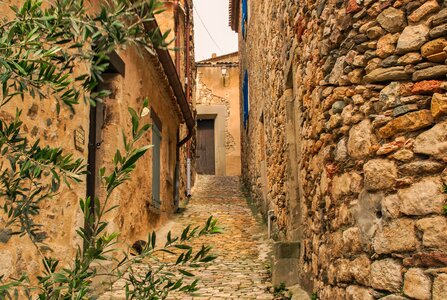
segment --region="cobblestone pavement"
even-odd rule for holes
[[[240,189],[239,177],[200,176],[193,191],[193,195],[185,210],[159,231],[161,235],[167,231],[178,232],[189,224],[203,225],[211,214],[218,219],[220,225],[226,231],[222,234],[209,236],[198,240],[198,247],[203,243],[212,245],[218,258],[204,269],[196,270],[196,274],[201,278],[199,296],[192,297],[188,295],[177,293],[170,294],[169,299],[217,299],[273,299],[272,295],[267,290],[271,287],[268,269],[268,255],[270,248],[266,238],[266,233],[253,215]],[[125,294],[119,281],[114,287],[114,292],[103,296],[99,299],[123,299]]]

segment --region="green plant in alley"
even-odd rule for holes
[[[134,257],[125,253],[117,260],[117,232],[107,233],[108,223],[103,217],[116,207],[108,205],[111,194],[119,186],[129,180],[138,160],[148,151],[149,146],[139,146],[140,140],[150,128],[149,124],[140,122],[148,109],[148,101],[145,100],[139,112],[129,107],[132,124],[131,134],[123,133],[123,150],[116,150],[111,171],[101,167],[99,174],[105,193],[105,198],[80,199],[80,207],[83,213],[85,226],[76,230],[81,240],[71,263],[63,266],[58,259],[48,256],[48,246],[44,243],[45,235],[37,218],[41,212],[41,204],[57,197],[62,183],[68,186],[81,182],[86,174],[86,162],[61,148],[42,145],[41,140],[31,141],[23,129],[22,112],[18,109],[13,120],[0,120],[0,198],[6,224],[12,235],[28,236],[42,259],[43,273],[33,279],[25,273],[19,278],[4,278],[0,273],[0,298],[13,299],[31,298],[37,295],[38,299],[87,299],[91,297],[93,279],[101,274],[126,281],[126,294],[129,299],[164,299],[170,291],[177,290],[191,292],[197,290],[197,280],[186,284],[183,277],[195,277],[186,267],[196,267],[215,259],[207,245],[195,252],[187,243],[198,236],[222,232],[211,217],[204,227],[185,228],[180,237],[167,236],[168,243],[162,247],[157,247],[155,233],[150,234],[141,252]],[[162,34],[157,30],[148,31],[146,26],[162,8],[157,0],[142,1],[118,0],[107,1],[97,10],[88,11],[83,0],[58,0],[45,8],[40,0],[28,0],[20,7],[12,6],[13,18],[0,24],[0,78],[2,89],[0,104],[2,110],[9,102],[34,98],[57,102],[57,112],[61,114],[61,106],[66,105],[74,113],[76,104],[93,105],[111,92],[96,89],[108,65],[108,53],[134,44],[143,51],[154,52],[154,47],[166,47],[170,44],[165,40],[168,33]],[[161,263],[151,264],[161,252],[177,256],[173,263]],[[94,265],[100,261],[112,261],[116,266],[105,274],[101,273]],[[149,271],[143,276],[134,270],[134,266],[139,263],[149,264]]]
[[[284,282],[281,282],[279,285],[275,286],[274,286],[273,290],[274,298],[277,299],[286,300],[290,299],[292,298],[287,295],[288,290]]]

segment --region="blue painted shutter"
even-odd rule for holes
[[[247,1],[249,0],[243,0],[242,3],[242,35],[245,40],[246,34],[246,25],[248,17],[248,8]]]
[[[249,111],[249,82],[248,73],[249,72],[245,71],[243,85],[243,116],[244,126],[245,128],[247,123]]]

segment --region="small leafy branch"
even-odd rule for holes
[[[132,44],[153,54],[156,47],[167,47],[170,43],[165,41],[169,31],[163,34],[156,30],[147,30],[145,25],[155,19],[154,15],[163,11],[163,4],[156,0],[139,1],[125,0],[103,0],[99,9],[93,9],[85,0],[57,0],[46,8],[42,7],[42,0],[26,0],[22,7],[10,6],[16,16],[0,25],[0,79],[3,97],[0,101],[0,108],[16,97],[28,95],[42,99],[55,98],[59,112],[61,102],[71,108],[81,100],[94,104],[108,94],[108,91],[94,91],[109,65],[108,55],[113,51],[122,49]],[[83,65],[87,68],[78,68]]]
[[[0,198],[4,200],[2,207],[8,219],[6,226],[14,229],[12,234],[29,235],[33,241],[39,242],[40,225],[34,222],[35,216],[39,215],[41,201],[53,197],[63,181],[69,186],[70,182],[80,182],[81,176],[86,174],[84,161],[80,159],[74,159],[71,154],[64,154],[61,148],[40,147],[40,139],[31,144],[24,135],[21,128],[23,124],[20,120],[21,111],[17,110],[14,121],[8,125],[4,120],[0,120],[0,154],[7,159],[8,163],[3,160],[0,164]]]
[[[142,242],[139,253],[135,256],[124,253],[118,261],[117,232],[107,233],[108,224],[104,217],[116,207],[110,207],[109,202],[112,191],[130,179],[137,162],[148,151],[149,146],[139,146],[140,140],[151,127],[141,121],[148,111],[148,101],[145,100],[140,111],[129,108],[132,125],[131,135],[123,134],[123,150],[117,150],[113,158],[113,167],[110,171],[102,168],[99,173],[105,197],[80,199],[80,207],[84,215],[85,227],[76,229],[81,241],[71,262],[64,266],[57,258],[48,256],[48,247],[44,242],[44,233],[38,219],[43,201],[50,201],[59,196],[58,192],[62,184],[69,187],[82,181],[86,173],[86,163],[61,148],[42,145],[40,140],[31,142],[26,136],[21,119],[21,111],[17,110],[13,121],[0,120],[0,198],[6,224],[13,234],[29,237],[42,259],[43,272],[35,278],[27,274],[14,278],[6,278],[0,274],[0,299],[31,299],[36,296],[38,300],[68,299],[91,299],[93,278],[105,274],[117,280],[125,280],[127,299],[164,299],[170,291],[178,290],[189,292],[197,290],[197,280],[186,284],[183,277],[194,277],[189,268],[194,268],[215,259],[207,245],[196,251],[188,244],[192,239],[222,231],[211,217],[203,227],[185,228],[180,237],[172,237],[169,232],[165,247],[157,247],[155,233],[150,234],[147,241]],[[13,100],[34,98],[56,101],[58,114],[63,104],[74,113],[76,104],[94,105],[110,92],[96,89],[109,65],[108,56],[111,52],[123,49],[130,45],[154,55],[155,47],[167,47],[166,38],[170,31],[162,34],[157,30],[148,30],[146,24],[154,20],[154,15],[162,11],[162,4],[155,0],[105,0],[95,9],[90,8],[84,0],[57,0],[43,7],[41,0],[25,0],[21,7],[11,6],[13,18],[0,22],[0,80],[1,88],[0,109],[5,109]],[[101,261],[115,262],[115,266],[112,270],[102,274],[95,265]],[[173,262],[164,262],[158,258],[161,252],[174,256]],[[147,264],[145,274],[139,274],[133,266],[137,264]],[[8,107],[19,107],[20,103],[14,103]]]
[[[155,232],[149,235],[148,240],[141,249],[139,257],[132,261],[129,270],[129,275],[126,280],[125,287],[127,299],[165,299],[168,295],[168,293],[177,290],[183,292],[192,293],[197,291],[198,278],[189,283],[185,282],[184,277],[193,278],[192,270],[216,259],[215,255],[210,254],[212,247],[203,245],[200,250],[194,253],[193,249],[189,242],[204,235],[221,233],[222,229],[216,225],[217,220],[210,217],[202,228],[198,226],[191,229],[191,226],[186,226],[180,236],[173,237],[170,231],[167,235],[165,245],[157,248],[156,243],[156,236]],[[143,273],[139,273],[133,266],[135,262],[140,262],[141,259],[145,260],[148,259],[153,262],[147,265]],[[159,253],[166,253],[173,258],[170,263],[166,262],[166,257],[161,264]]]

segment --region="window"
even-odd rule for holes
[[[152,153],[152,197],[153,205],[159,209],[161,202],[160,196],[161,166],[160,162],[161,154],[162,130],[162,125],[160,120],[155,112],[151,108],[151,117],[153,122],[152,127],[152,146],[153,144]]]
[[[244,129],[246,126],[248,121],[249,111],[249,80],[248,73],[249,72],[245,71],[243,85],[243,115]]]

